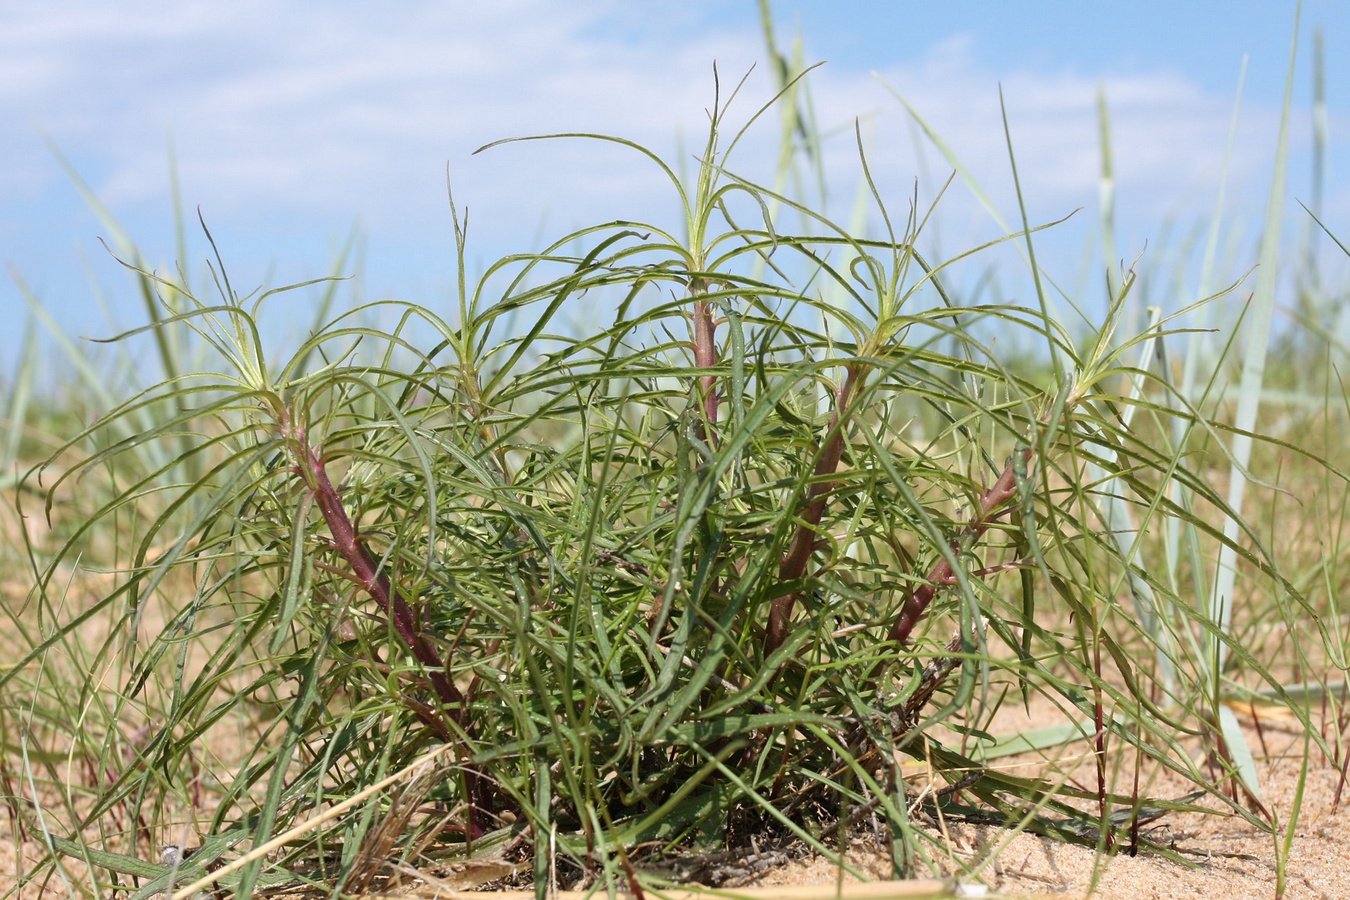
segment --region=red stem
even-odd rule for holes
[[[823,480],[837,471],[844,449],[846,418],[859,375],[859,365],[849,364],[844,382],[837,390],[835,408],[827,434],[827,441],[814,469],[814,479],[808,491],[808,500],[790,545],[780,563],[779,584],[802,579],[818,539],[817,530],[827,502],[827,494],[837,486],[838,480]],[[766,656],[782,645],[787,636],[792,612],[800,592],[791,592],[774,599],[771,605],[764,646]]]
[[[453,720],[460,724],[463,713],[464,697],[447,675],[445,664],[435,647],[422,632],[417,617],[403,596],[393,586],[387,574],[381,570],[367,548],[360,540],[355,527],[349,517],[318,453],[302,442],[307,475],[317,503],[331,533],[334,547],[348,563],[354,576],[392,622],[396,631],[418,660]]]
[[[952,539],[949,546],[954,556],[976,541],[988,530],[1000,508],[1015,496],[1017,490],[1016,477],[1016,454],[1008,463],[997,482],[981,497],[979,514],[969,525]],[[889,634],[890,640],[903,645],[907,642],[913,630],[934,598],[938,587],[955,577],[950,562],[944,556],[931,570],[925,582],[913,591],[902,608]],[[1032,451],[1029,447],[1018,451],[1024,462],[1030,461]]]
[[[418,618],[402,594],[396,589],[360,539],[356,529],[328,475],[320,454],[309,446],[301,430],[298,437],[304,477],[312,492],[331,533],[333,546],[349,565],[355,578],[389,618],[399,636],[413,653],[440,700],[447,715],[463,729],[466,712],[465,697],[448,676],[447,668],[435,646],[422,632]],[[464,773],[467,808],[465,832],[471,842],[486,832],[479,821],[478,810],[490,807],[489,783],[474,766],[464,766]]]
[[[1096,729],[1095,742],[1095,758],[1098,787],[1098,798],[1099,812],[1105,834],[1105,849],[1108,854],[1114,849],[1115,837],[1114,829],[1110,823],[1109,803],[1106,774],[1107,731],[1105,727],[1105,718],[1100,686],[1101,670],[1101,657],[1100,640],[1094,640],[1093,655],[1093,666],[1098,682],[1094,689],[1094,724]]]
[[[695,301],[693,310],[694,340],[693,348],[696,367],[707,370],[716,365],[715,324],[710,301],[700,298]],[[697,377],[697,393],[702,405],[702,418],[696,426],[698,436],[705,441],[710,440],[718,418],[719,396],[716,387],[716,376],[710,373]],[[703,289],[699,282],[690,287],[695,294],[702,295]]]

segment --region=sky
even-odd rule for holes
[[[183,261],[175,241],[171,170],[176,171],[181,208],[206,220],[240,292],[328,275],[347,236],[361,236],[360,296],[419,302],[450,315],[456,273],[446,169],[459,207],[469,209],[469,267],[479,270],[504,254],[534,250],[575,228],[619,217],[675,226],[675,197],[655,166],[634,151],[579,141],[509,144],[474,155],[476,148],[501,138],[555,132],[600,132],[633,139],[677,166],[702,145],[717,70],[724,94],[749,71],[728,118],[743,122],[774,94],[756,0],[615,0],[363,3],[280,0],[32,3],[0,0],[0,259],[0,382],[12,369],[33,296],[56,326],[76,336],[106,336],[143,323],[145,314],[126,274],[99,241],[117,236],[82,194],[73,171],[155,267],[200,272],[210,251],[194,224]],[[1234,268],[1245,269],[1267,201],[1295,20],[1294,0],[1239,0],[1221,4],[1102,0],[1098,2],[936,3],[778,0],[772,4],[779,47],[822,65],[807,77],[819,124],[830,136],[823,151],[830,211],[846,219],[861,179],[855,127],[884,198],[902,213],[912,196],[930,203],[953,167],[914,124],[920,116],[980,184],[993,211],[960,181],[944,194],[930,239],[940,252],[961,253],[1018,219],[999,98],[1001,91],[1028,213],[1035,222],[1075,216],[1045,235],[1040,260],[1073,290],[1093,291],[1102,151],[1097,99],[1109,108],[1120,259],[1165,260],[1184,233],[1213,214],[1240,85],[1241,101],[1228,165],[1224,215]],[[1295,197],[1319,208],[1328,227],[1350,235],[1350,161],[1342,143],[1350,120],[1350,7],[1338,0],[1303,3],[1291,115],[1288,221],[1297,223]],[[1313,192],[1313,33],[1324,33],[1328,144],[1323,192]],[[740,174],[767,181],[772,172],[779,123],[771,114],[754,126],[730,164]]]

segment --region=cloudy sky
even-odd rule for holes
[[[616,217],[674,223],[674,198],[654,167],[632,152],[579,142],[507,145],[474,157],[473,150],[498,138],[557,131],[605,132],[635,139],[673,162],[702,142],[716,64],[725,88],[756,65],[730,117],[739,122],[773,94],[756,0],[616,0],[360,3],[281,0],[34,3],[0,0],[0,254],[9,271],[0,284],[0,379],[11,365],[26,304],[15,280],[20,277],[62,326],[77,334],[109,334],[94,281],[118,326],[139,325],[141,314],[125,278],[96,240],[109,234],[57,159],[58,150],[157,266],[176,265],[168,162],[172,146],[185,209],[200,209],[243,289],[322,275],[354,226],[364,238],[363,295],[447,304],[455,275],[445,172],[450,167],[457,203],[471,208],[470,259],[478,266],[588,224]],[[936,3],[776,0],[777,38],[785,49],[800,35],[807,62],[826,62],[808,77],[821,126],[834,134],[825,150],[833,210],[845,217],[859,178],[853,127],[858,122],[880,187],[900,210],[915,190],[927,201],[951,168],[916,132],[902,96],[962,159],[1009,221],[1017,218],[999,107],[1001,85],[1030,213],[1043,221],[1083,210],[1049,238],[1047,262],[1072,283],[1096,224],[1101,151],[1095,111],[1099,88],[1109,104],[1119,207],[1120,256],[1138,255],[1212,212],[1245,55],[1245,87],[1229,171],[1228,215],[1236,232],[1258,222],[1266,199],[1294,22],[1293,0],[1237,0],[1223,4],[1104,0],[1100,2]],[[1342,145],[1350,118],[1350,9],[1340,0],[1310,0],[1303,7],[1293,114],[1290,192],[1311,203],[1313,30],[1323,28],[1331,144],[1322,207],[1329,225],[1350,234],[1350,164]],[[942,250],[957,253],[996,226],[966,188],[958,186],[943,202]],[[769,117],[750,136],[731,167],[756,178],[771,171],[778,122]],[[208,250],[195,238],[185,264],[197,270]]]

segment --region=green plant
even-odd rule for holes
[[[922,869],[934,837],[910,820],[923,805],[1099,845],[1146,844],[1134,826],[1143,798],[1112,789],[1107,760],[1119,747],[1187,776],[1257,823],[1192,762],[1185,736],[1210,734],[1200,662],[1121,609],[1130,584],[1146,584],[1193,628],[1224,642],[1224,632],[1141,565],[1100,512],[1105,498],[1188,527],[1295,595],[1268,557],[1168,499],[1176,481],[1202,502],[1228,509],[1184,454],[1131,425],[1129,412],[1221,430],[1172,394],[1166,375],[1126,365],[1127,355],[1167,336],[1166,320],[1123,340],[1118,331],[1134,279],[1123,273],[1100,331],[1085,341],[1065,332],[1045,306],[964,305],[944,287],[944,272],[986,247],[931,266],[915,248],[931,210],[896,224],[872,189],[888,237],[862,240],[799,203],[731,174],[720,98],[696,176],[688,187],[657,156],[623,139],[589,135],[645,154],[669,181],[684,211],[684,236],[632,221],[569,233],[543,252],[505,258],[470,286],[463,264],[466,236],[456,213],[461,275],[457,321],[397,302],[398,325],[386,332],[359,324],[368,307],[336,317],[278,363],[265,354],[257,313],[281,291],[238,296],[217,256],[218,301],[208,304],[183,284],[128,263],[162,304],[149,325],[118,340],[188,328],[217,356],[217,374],[182,373],[116,407],[34,473],[51,507],[100,470],[125,474],[40,572],[34,603],[56,610],[89,534],[137,522],[116,586],[83,615],[31,640],[29,656],[0,677],[7,683],[67,643],[92,614],[113,611],[129,642],[120,690],[97,701],[104,744],[130,760],[97,795],[54,812],[21,808],[26,826],[50,836],[52,876],[87,827],[103,827],[102,849],[81,851],[95,870],[134,876],[146,819],[193,827],[220,853],[244,839],[259,847],[330,801],[358,794],[438,746],[454,761],[428,793],[451,812],[409,823],[383,851],[397,856],[449,840],[465,855],[528,844],[541,891],[555,866],[636,884],[635,847],[707,846],[778,831],[833,854],[825,834],[874,816],[891,835],[897,872]],[[1073,788],[1056,775],[1014,778],[980,762],[992,719],[1010,692],[1059,704],[1096,758],[1096,789]],[[310,879],[352,891],[371,883],[371,837],[388,808],[377,794],[228,876],[191,872],[246,894],[260,879]],[[1001,361],[981,334],[1034,335],[1055,366],[1018,371]],[[922,760],[948,787],[917,799],[908,793],[904,759]],[[595,324],[585,335],[557,325],[561,312],[585,302]],[[162,630],[140,649],[138,626],[151,603],[167,609]],[[784,233],[769,208],[791,208],[816,228]],[[211,753],[223,729],[237,729],[233,753]],[[185,881],[172,872],[141,888],[142,895]],[[1191,809],[1189,801],[1148,800],[1151,809]],[[1006,238],[1033,244],[1032,226]]]
[[[1319,590],[1336,621],[1338,537],[1315,572],[1290,578],[1274,558],[1276,515],[1259,525],[1212,485],[1215,458],[1245,479],[1255,453],[1300,449],[1258,436],[1254,404],[1230,426],[1222,402],[1230,353],[1191,325],[1230,287],[1128,332],[1145,302],[1134,270],[1111,268],[1102,316],[1087,315],[1090,299],[1060,295],[1098,329],[1072,332],[1060,319],[1025,210],[1003,240],[1022,249],[1037,293],[1035,307],[958,296],[953,274],[982,260],[989,244],[931,265],[920,249],[945,187],[895,221],[872,181],[859,132],[859,203],[847,228],[826,220],[821,144],[797,46],[778,52],[767,2],[761,4],[781,115],[781,155],[772,188],[735,177],[722,98],[692,179],[632,141],[597,135],[550,136],[612,142],[648,157],[684,213],[681,234],[633,221],[586,228],[468,279],[464,224],[452,204],[461,278],[452,316],[399,301],[365,305],[328,319],[338,280],[240,297],[215,253],[213,301],[179,275],[156,274],[83,184],[145,301],[148,325],[118,338],[123,375],[149,339],[167,380],[144,391],[113,384],[74,342],[63,343],[82,377],[61,432],[89,406],[112,409],[16,484],[34,589],[9,615],[11,663],[0,669],[3,789],[12,832],[41,839],[50,856],[21,882],[68,892],[250,890],[297,882],[355,895],[404,863],[487,856],[519,861],[540,894],[557,879],[661,884],[670,856],[791,836],[833,857],[861,832],[887,840],[897,875],[956,867],[975,877],[995,860],[1002,838],[971,859],[954,859],[924,816],[997,824],[1111,851],[1152,847],[1141,825],[1200,799],[1271,831],[1281,888],[1302,798],[1283,820],[1260,806],[1251,762],[1226,702],[1262,695],[1290,704],[1307,727],[1310,697],[1336,698],[1322,671],[1344,665],[1343,635],[1318,617]],[[322,291],[310,338],[281,358],[266,350],[260,312],[293,291]],[[1248,636],[1253,622],[1319,630],[1329,663],[1299,646],[1300,690]],[[1050,747],[1090,759],[1090,779],[1053,757],[1036,776],[1010,776],[995,760]],[[1281,182],[1276,178],[1254,313],[1272,311]],[[1101,95],[1103,256],[1115,260],[1109,118]],[[998,716],[1019,703],[1059,710],[1061,725],[1007,736]],[[1344,474],[1305,450],[1333,521]],[[1168,768],[1197,787],[1178,801],[1148,797],[1150,780]],[[7,404],[13,422],[30,415],[31,348]],[[1308,738],[1345,771],[1342,733]],[[1215,211],[1201,284],[1211,284],[1222,215]],[[988,202],[950,150],[919,120],[963,180]],[[29,533],[43,502],[53,529],[46,541]],[[5,460],[28,458],[14,425]],[[1249,608],[1204,602],[1265,594]],[[161,840],[197,849],[157,856]],[[1180,382],[1167,357],[1184,347]]]

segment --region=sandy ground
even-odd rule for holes
[[[1023,834],[1011,838],[999,828],[947,822],[932,831],[939,849],[932,854],[944,875],[955,875],[980,863],[980,878],[965,882],[1010,897],[1095,897],[1146,900],[1150,898],[1273,898],[1277,896],[1277,839],[1235,815],[1178,814],[1151,823],[1143,835],[1189,861],[1185,865],[1155,853],[1103,857],[1090,849]],[[1284,869],[1286,898],[1350,899],[1350,786],[1337,803],[1343,772],[1312,745],[1302,799]],[[1279,708],[1238,711],[1257,762],[1263,802],[1287,831],[1299,785],[1305,740],[1298,722]],[[808,857],[777,864],[746,884],[763,897],[775,897],[774,887],[817,885],[816,897],[831,897],[842,875],[829,860]],[[0,815],[0,898],[12,896],[15,874],[32,866],[44,853],[35,842],[18,843],[6,816]],[[500,875],[500,871],[441,873],[439,883],[405,884],[397,895],[448,898],[446,887],[461,891]],[[849,854],[849,864],[872,881],[890,878],[889,857],[872,845],[858,845]],[[1148,796],[1178,798],[1194,789],[1177,776],[1164,776],[1146,788]],[[1044,763],[1039,759],[1011,757],[997,763],[1024,774]],[[58,880],[47,883],[45,891],[26,889],[21,897],[66,896],[70,891]],[[1000,716],[999,733],[1046,725],[1049,720],[1006,721]],[[1088,756],[1080,755],[1079,769],[1070,774],[1082,785],[1094,781]],[[1331,746],[1337,743],[1334,724],[1323,733]],[[1055,765],[1067,766],[1062,754]]]
[[[1231,898],[1241,900],[1277,897],[1277,839],[1235,816],[1184,814],[1156,821],[1146,835],[1157,843],[1171,847],[1191,863],[1187,866],[1152,853],[1101,858],[1091,849],[1022,834],[1011,839],[996,829],[948,824],[948,874],[959,870],[952,860],[978,861],[998,850],[982,876],[985,884],[999,895],[1018,897],[1092,897],[1146,900],[1173,898]],[[1285,898],[1292,900],[1348,900],[1350,893],[1350,787],[1337,807],[1336,794],[1342,774],[1314,747],[1285,868]],[[1263,716],[1259,735],[1249,712],[1243,724],[1257,760],[1263,801],[1282,823],[1288,823],[1298,786],[1304,742],[1301,731],[1284,715]],[[760,884],[832,884],[839,877],[835,866],[820,859],[789,864],[769,874]],[[885,877],[888,864],[880,855],[854,851],[849,861],[875,877]],[[1159,780],[1152,789],[1155,796],[1183,796],[1189,789],[1180,781]]]
[[[946,854],[944,874],[955,874],[965,864],[994,857],[982,870],[982,882],[999,897],[1095,897],[1140,900],[1155,898],[1273,898],[1277,896],[1277,840],[1236,816],[1184,814],[1153,822],[1146,836],[1182,855],[1190,864],[1177,863],[1157,854],[1098,856],[1093,850],[1023,834],[1010,839],[999,829],[948,822],[940,843]],[[1314,748],[1285,869],[1285,898],[1350,899],[1350,813],[1335,801],[1341,773]],[[1263,800],[1283,824],[1289,820],[1300,775],[1300,758],[1305,743],[1295,722],[1272,713],[1263,719],[1259,735],[1249,713],[1245,725],[1258,762]],[[822,858],[795,860],[771,869],[751,885],[760,896],[773,897],[775,886],[819,885],[818,897],[832,896],[841,876],[835,865]],[[42,854],[34,843],[17,847],[7,825],[0,825],[0,897],[11,888],[19,851],[31,862]],[[889,862],[881,851],[861,846],[850,852],[849,863],[872,880],[889,876]],[[1180,796],[1189,790],[1179,779],[1173,783],[1161,780],[1152,787],[1154,796]],[[408,884],[397,894],[430,897],[426,883],[419,888]],[[24,896],[63,896],[66,892],[59,883],[50,884],[45,895],[25,891]]]

